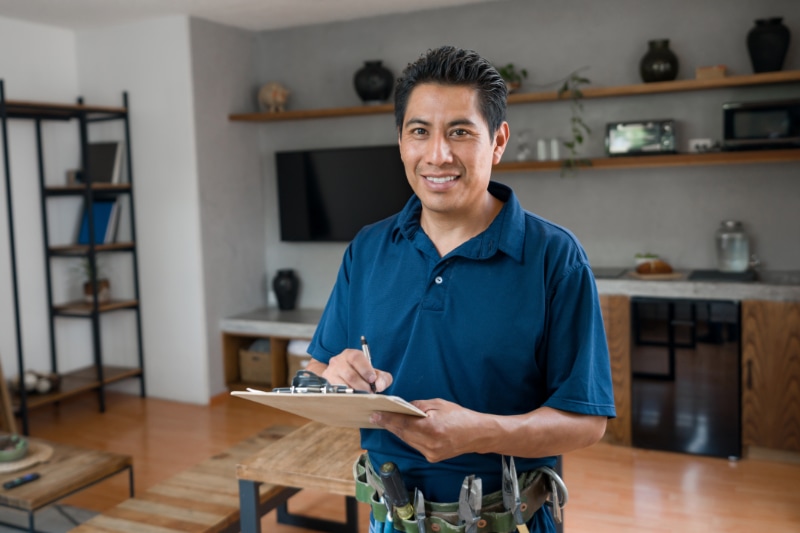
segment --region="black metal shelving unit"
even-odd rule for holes
[[[6,100],[3,80],[0,80],[0,126],[2,137],[9,234],[10,264],[17,350],[18,375],[22,376],[26,370],[20,319],[18,275],[14,230],[14,217],[8,133],[8,120],[13,119],[34,120],[37,153],[43,238],[49,319],[51,371],[60,375],[60,387],[55,391],[41,395],[26,394],[25,387],[20,387],[14,403],[15,412],[20,416],[23,433],[29,434],[28,412],[34,408],[59,402],[76,395],[96,390],[100,412],[105,412],[105,387],[122,379],[139,378],[141,397],[146,396],[139,290],[133,179],[127,93],[123,93],[123,107],[86,106],[80,98],[77,104],[44,103]],[[45,181],[42,134],[42,124],[49,121],[76,121],[80,138],[82,170],[87,182],[74,185],[48,186]],[[128,183],[92,183],[89,170],[89,126],[93,123],[122,120]],[[134,314],[138,351],[138,364],[134,367],[105,366],[102,350],[100,323],[101,314],[126,310]],[[82,197],[88,216],[89,241],[87,245],[51,245],[48,230],[48,198]],[[60,317],[88,320],[91,324],[93,364],[87,367],[59,374],[55,329],[55,320]],[[83,258],[89,262],[91,269],[91,281],[94,289],[92,302],[79,301],[58,303],[53,302],[51,262],[55,258]],[[133,267],[133,299],[98,302],[97,260],[100,254],[130,253]],[[96,243],[93,202],[125,195],[128,199],[131,238],[129,242]]]

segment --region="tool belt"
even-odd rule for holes
[[[371,506],[374,519],[380,522],[391,520],[395,529],[409,533],[421,533],[417,521],[402,519],[395,513],[389,518],[387,508],[382,498],[383,492],[382,481],[373,468],[367,453],[363,453],[353,465],[353,472],[356,485],[356,499]],[[561,489],[565,489],[559,476],[549,467],[541,467],[535,470],[521,474],[518,479],[520,500],[520,510],[525,523],[545,504],[553,489],[553,475]],[[504,506],[502,491],[497,491],[482,497],[480,517],[476,524],[478,533],[506,533],[517,530],[517,523],[514,514]],[[439,503],[425,500],[425,508],[424,533],[465,533],[466,525],[460,521],[458,512],[459,502]],[[565,497],[561,507],[567,501]]]

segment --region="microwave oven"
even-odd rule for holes
[[[800,99],[753,102],[732,102],[723,104],[723,149],[730,150],[763,149],[771,149],[800,147]]]
[[[605,141],[607,155],[612,156],[641,155],[676,153],[675,124],[674,120],[645,120],[641,121],[615,122],[607,124]]]

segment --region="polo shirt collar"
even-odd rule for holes
[[[525,213],[518,201],[512,189],[506,185],[491,181],[488,186],[488,191],[495,197],[504,202],[502,209],[485,231],[458,248],[454,253],[476,259],[486,259],[501,251],[510,257],[521,262],[523,253],[523,244],[525,233]],[[420,217],[422,208],[421,201],[413,194],[398,216],[392,234],[394,243],[403,238],[412,242],[416,233],[421,230]]]

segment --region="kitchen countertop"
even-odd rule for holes
[[[741,282],[719,281],[692,281],[685,278],[674,280],[645,280],[633,278],[624,267],[595,267],[598,294],[649,297],[742,300],[800,301],[800,271],[784,272],[759,272],[759,281]],[[226,333],[247,336],[270,336],[288,338],[312,338],[322,313],[322,309],[300,309],[284,311],[273,308],[263,308],[223,319],[219,322],[221,330]]]
[[[322,309],[298,309],[285,311],[273,308],[262,308],[250,312],[222,319],[220,325],[221,330],[226,333],[248,336],[269,336],[289,338],[312,338],[322,314]]]
[[[757,281],[740,282],[722,281],[693,281],[685,278],[690,272],[682,272],[686,275],[683,279],[669,280],[652,280],[635,278],[622,268],[602,267],[595,269],[597,273],[596,283],[599,293],[609,295],[615,294],[648,297],[717,299],[730,300],[744,300],[748,299],[782,301],[800,301],[800,272],[793,271],[771,272],[759,272]]]

